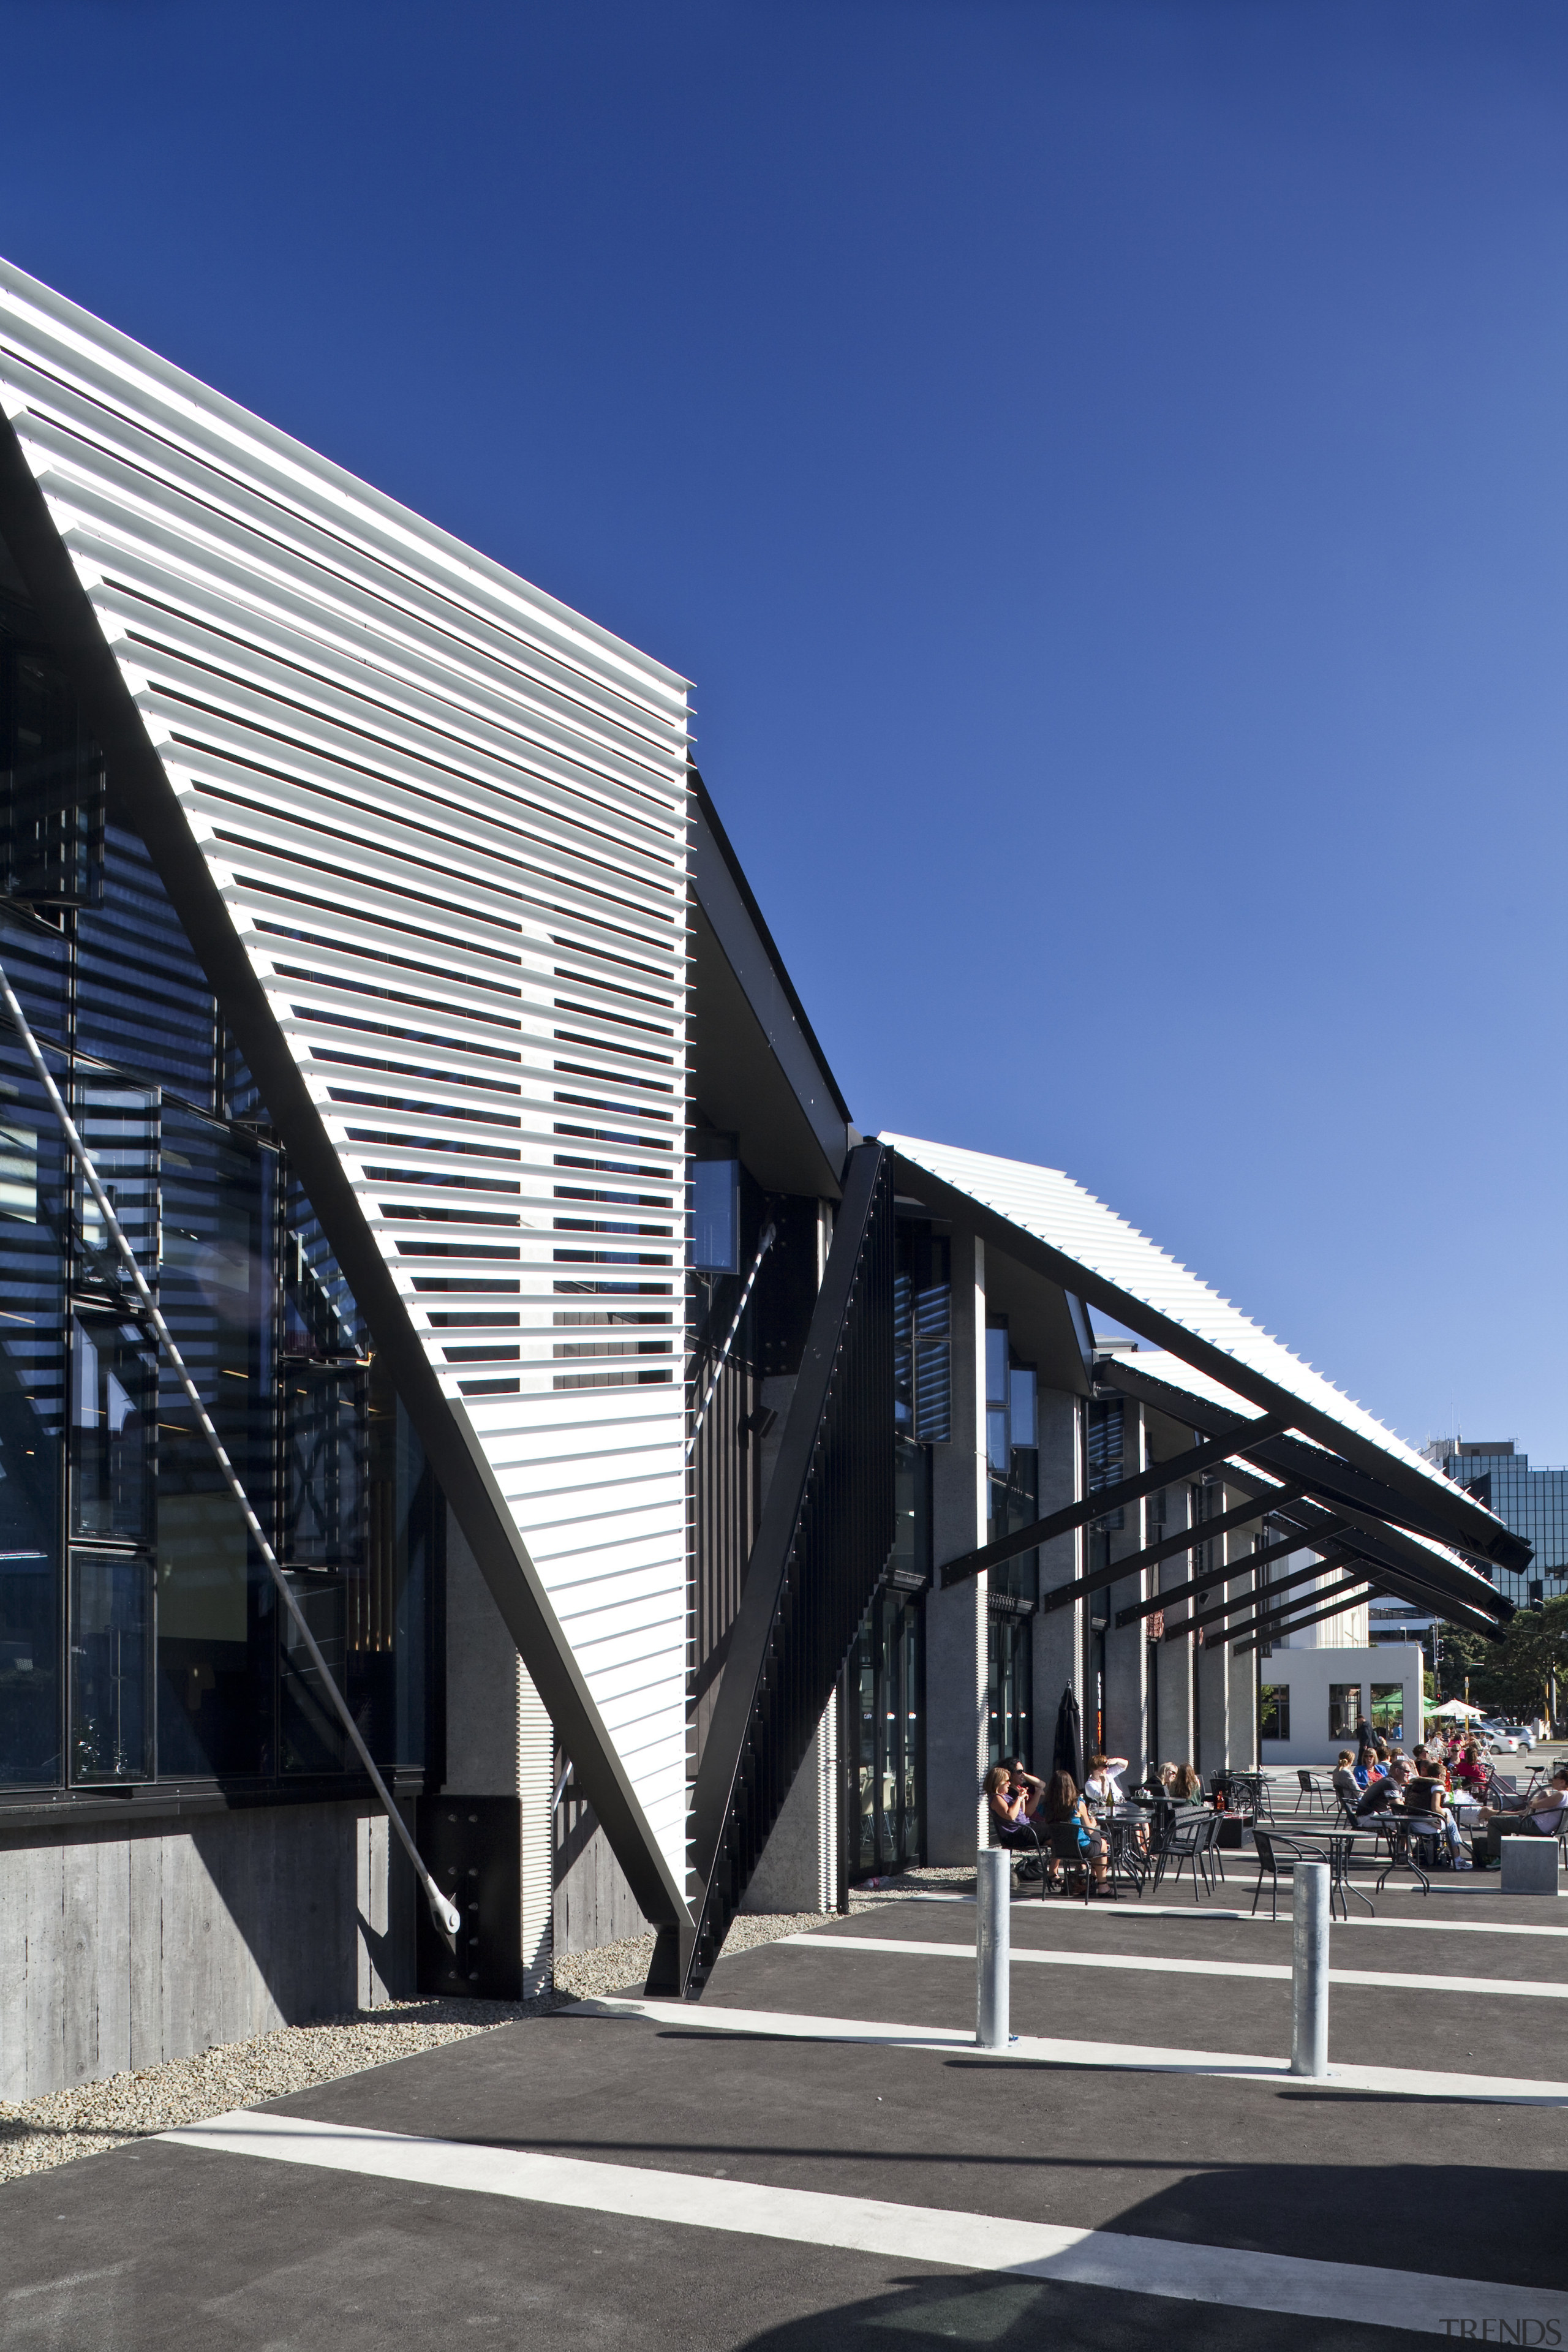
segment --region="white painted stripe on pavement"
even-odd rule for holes
[[[1018,1964],[1289,1981],[1292,1973],[1289,1965],[1122,1953],[1118,1951],[1073,1952],[1011,1945],[1011,1959]],[[1330,1983],[1342,1986],[1568,1999],[1568,1982],[1330,1969]],[[941,1941],[849,1936],[820,1931],[799,1931],[752,1949],[770,1950],[784,1945],[826,1953],[844,1951],[958,1958],[973,1966],[975,1957],[973,1947]]]
[[[980,2053],[972,2034],[953,2029],[683,2002],[606,1997],[573,2004],[564,2014],[643,2020],[686,2032],[709,2032],[877,2046],[955,2056],[1110,2070],[1216,2076],[1278,2088],[1295,2086],[1288,2060],[1258,2055],[1045,2037],[1015,2036],[1007,2049]],[[1374,2091],[1400,2096],[1475,2100],[1491,2104],[1568,2106],[1568,2082],[1479,2075],[1384,2066],[1335,2063],[1329,2076],[1301,2086],[1330,2093]]]
[[[1021,1896],[1014,1905],[1012,1916],[1017,1921],[1042,1916],[1065,1923],[1130,1924],[1142,1919],[1172,1917],[1207,1923],[1215,1921],[1289,1928],[1288,1907],[1277,1921],[1266,1914],[1194,1904],[1166,1906],[1143,1902],[1110,1908],[1070,1902],[1047,1906]],[[1465,1921],[1428,1918],[1394,1919],[1355,1914],[1348,1920],[1336,1918],[1333,1927],[1385,1928],[1402,1932],[1469,1933],[1568,1938],[1568,1927],[1517,1921]],[[877,1898],[877,1902],[963,1904],[974,1907],[973,1895],[910,1895]]]
[[[1303,2316],[1446,2335],[1454,2315],[1485,2312],[1542,2324],[1568,2319],[1568,2296],[1452,2277],[1229,2249],[671,2171],[393,2134],[262,2111],[241,2111],[160,2135],[166,2142],[194,2150],[262,2158],[563,2208],[846,2251],[880,2258]]]

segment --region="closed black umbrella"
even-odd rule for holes
[[[1058,1715],[1053,1752],[1052,1771],[1068,1773],[1080,1790],[1083,1784],[1083,1750],[1080,1709],[1070,1683],[1064,1690]]]

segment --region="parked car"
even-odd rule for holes
[[[1519,1748],[1527,1752],[1531,1752],[1535,1744],[1534,1737],[1527,1725],[1511,1721],[1505,1724],[1503,1728],[1507,1735],[1514,1738]]]

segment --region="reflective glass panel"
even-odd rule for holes
[[[142,1780],[153,1772],[152,1648],[153,1613],[150,1566],[143,1555],[79,1553],[72,1554],[70,1629],[71,1775],[76,1784]]]
[[[733,1158],[699,1159],[692,1167],[692,1265],[697,1271],[738,1273],[739,1269],[739,1160]]]
[[[72,1530],[75,1535],[142,1542],[151,1537],[152,1458],[156,1380],[154,1357],[146,1338],[136,1326],[108,1316],[79,1315],[73,1318],[71,1464]]]
[[[33,1786],[58,1781],[62,1758],[60,1693],[60,1504],[66,1368],[63,1158],[58,1128],[16,1040],[0,1034],[0,1784]]]
[[[161,1365],[157,1465],[157,1529],[160,1769],[166,1777],[247,1776],[277,1769],[274,1722],[276,1610],[269,1579],[180,1384],[167,1363]],[[162,1140],[163,1195],[161,1303],[200,1393],[265,1527],[273,1514],[275,1396],[272,1154],[164,1099]]]
[[[200,1108],[214,1109],[219,1038],[215,1001],[148,854],[137,835],[112,823],[106,827],[102,902],[78,916],[76,1050],[146,1078]]]
[[[324,1371],[307,1364],[289,1364],[285,1370],[284,1454],[279,1551],[284,1560],[304,1566],[338,1567],[360,1563],[364,1556],[368,1435],[368,1371]]]
[[[282,1769],[290,1773],[325,1773],[342,1769],[346,1738],[329,1693],[315,1667],[290,1612],[280,1613],[282,1664],[279,1697],[279,1729]],[[345,1677],[345,1592],[342,1580],[290,1573],[289,1580],[333,1681],[342,1689]]]

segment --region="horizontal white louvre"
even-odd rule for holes
[[[147,727],[447,1394],[466,1406],[673,1873],[684,1878],[685,1578],[682,1377],[686,1335],[687,690],[684,681],[13,271],[0,265],[0,395]]]

